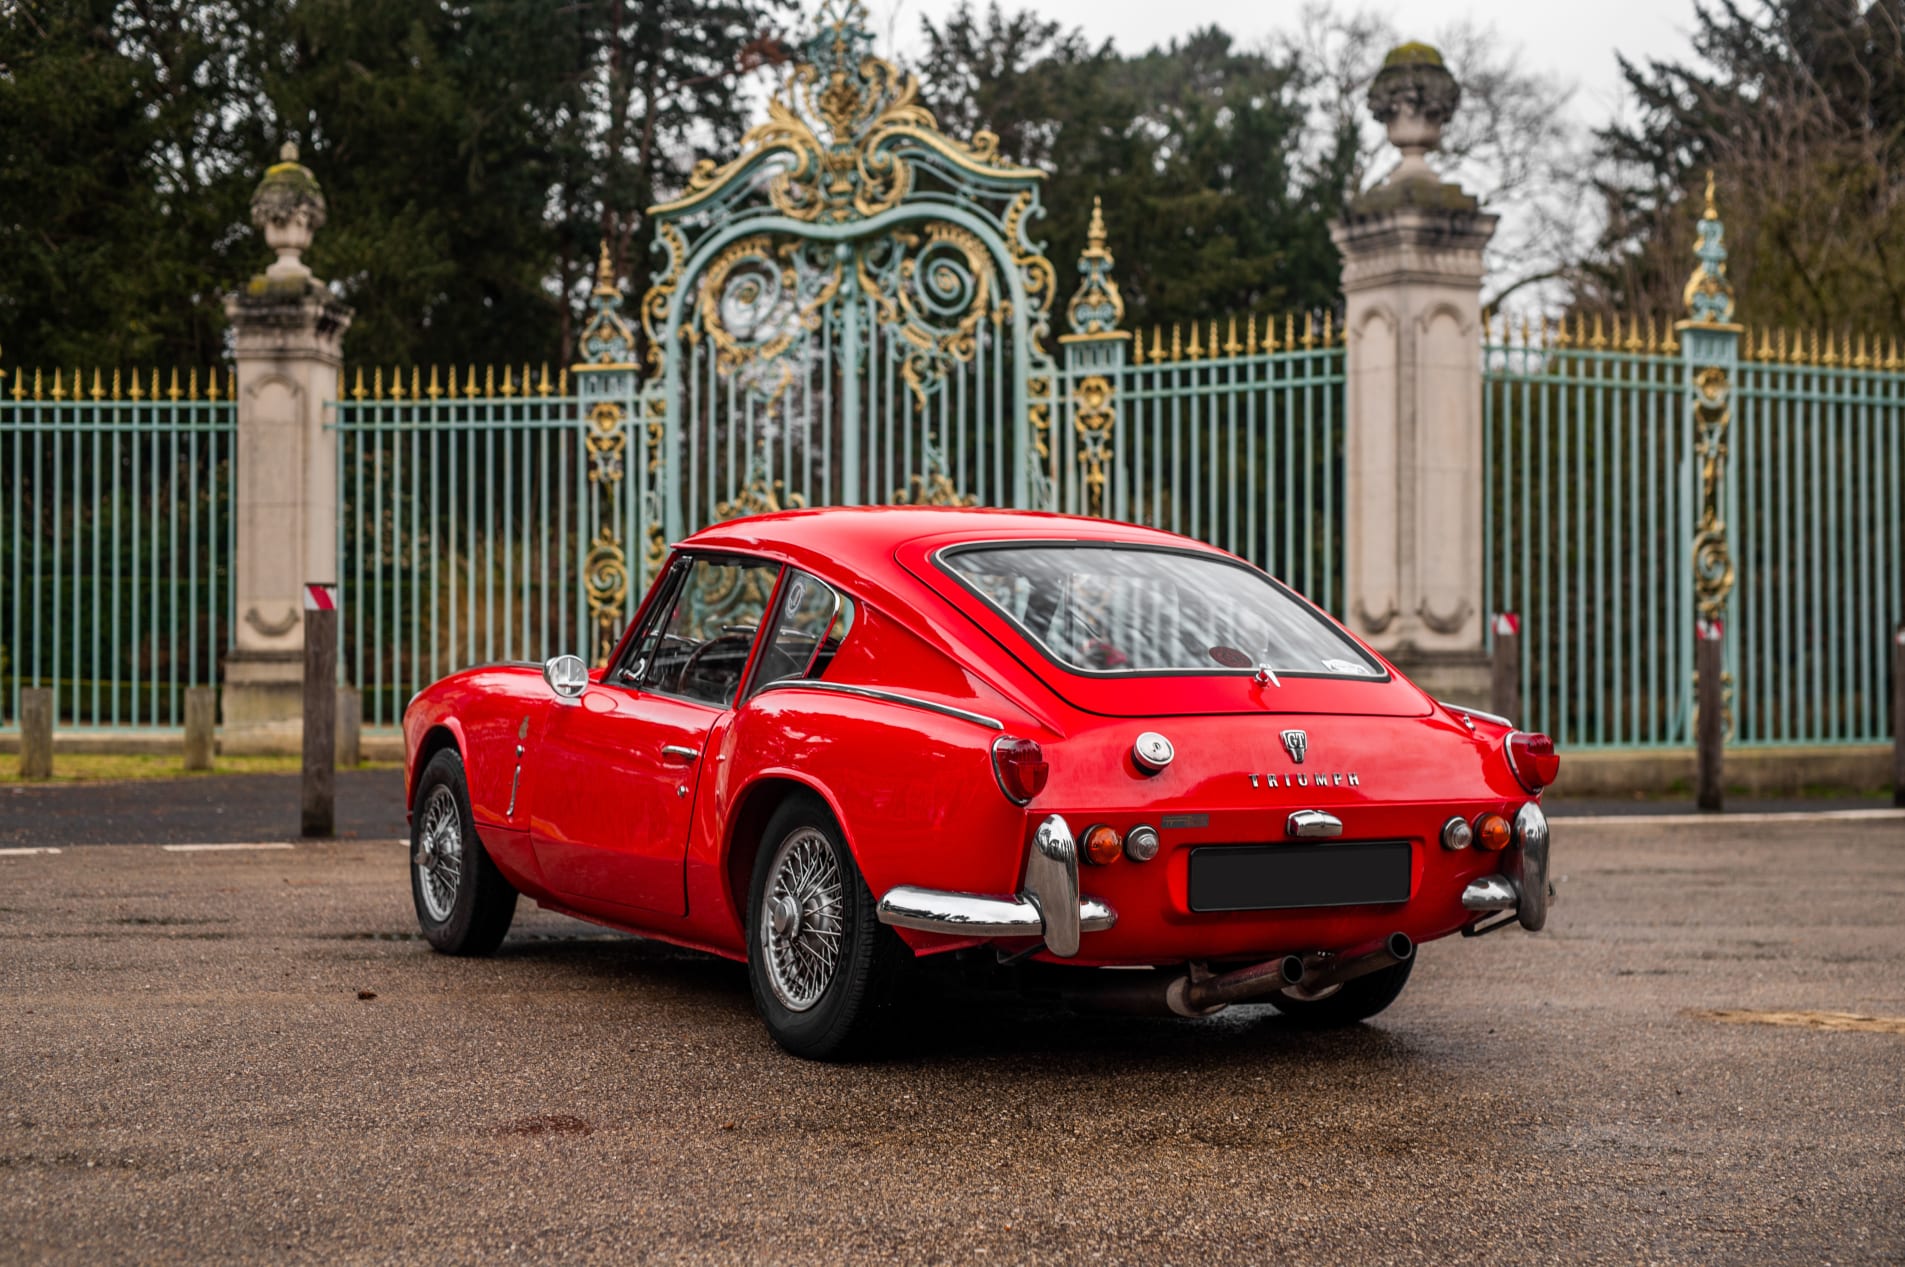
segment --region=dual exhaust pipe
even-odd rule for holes
[[[1312,995],[1412,959],[1416,947],[1406,933],[1391,933],[1377,948],[1354,956],[1342,956],[1326,952],[1285,956],[1214,976],[1196,969],[1161,981],[1155,973],[1148,979],[1116,982],[1089,989],[1064,991],[1068,999],[1081,1005],[1111,1010],[1150,1013],[1165,1012],[1191,1018],[1212,1016],[1233,1004],[1255,1000],[1296,988]],[[1135,973],[1105,973],[1115,977],[1139,976]]]

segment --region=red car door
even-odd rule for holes
[[[707,733],[720,712],[709,706],[604,683],[592,683],[577,700],[559,700],[550,711],[541,742],[532,813],[532,842],[545,879],[553,889],[587,907],[631,907],[673,915],[685,914],[683,868],[693,795]]]
[[[600,682],[591,682],[578,698],[556,700],[541,737],[526,760],[534,764],[531,841],[548,886],[578,906],[610,915],[631,908],[677,916],[685,913],[684,869],[691,813],[709,731],[733,704],[778,576],[778,565],[737,556],[682,556],[661,580],[639,631]]]

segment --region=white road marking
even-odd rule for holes
[[[1638,815],[1572,815],[1561,811],[1551,815],[1550,822],[1569,824],[1620,824],[1636,826],[1668,826],[1694,824],[1725,825],[1811,822],[1824,821],[1870,821],[1905,820],[1905,809],[1891,808],[1735,813],[1693,813]]]
[[[11,847],[7,848],[0,848],[0,856],[56,855],[63,851],[57,847]]]
[[[289,843],[261,843],[202,843],[161,845],[162,850],[173,852],[210,852],[272,850],[289,850],[295,847]]]

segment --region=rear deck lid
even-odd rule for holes
[[[900,564],[972,621],[977,628],[1073,707],[1104,716],[1293,713],[1421,717],[1433,704],[1312,604],[1250,565],[1211,550],[1138,540],[986,537],[967,534],[908,542],[896,552]]]

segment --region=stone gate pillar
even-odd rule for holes
[[[296,145],[286,143],[279,162],[268,169],[252,198],[252,217],[279,258],[225,302],[235,339],[237,432],[234,488],[236,625],[225,663],[223,718],[227,752],[295,746],[302,706],[302,585],[307,581],[337,581],[337,454],[335,433],[326,429],[327,405],[336,399],[342,339],[353,315],[300,260],[325,216],[325,200],[311,171],[299,163]]]
[[[1345,615],[1347,623],[1436,697],[1483,707],[1489,699],[1489,667],[1484,653],[1480,295],[1484,249],[1498,222],[1457,186],[1440,180],[1426,160],[1460,100],[1460,88],[1433,48],[1412,42],[1390,52],[1369,91],[1369,105],[1403,159],[1384,180],[1353,199],[1331,233],[1343,255],[1347,348]]]

